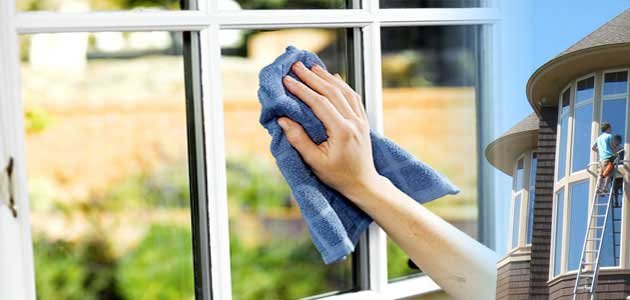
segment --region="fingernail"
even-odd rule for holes
[[[320,66],[316,64],[312,67],[313,70],[320,71],[324,71],[324,69]]]
[[[290,128],[290,125],[286,119],[282,118],[281,118],[277,121],[278,123],[282,129],[287,130]]]
[[[284,77],[284,81],[286,84],[290,84],[289,85],[294,83],[295,82],[295,78],[294,80],[290,75],[289,77],[288,75]]]
[[[299,69],[305,68],[304,64],[300,61],[296,62],[293,66],[294,68]]]

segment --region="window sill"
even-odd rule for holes
[[[355,292],[351,292],[322,298],[319,299],[332,300],[379,300],[402,299],[414,296],[419,296],[441,291],[441,289],[432,279],[425,275],[424,275],[409,279],[403,280],[389,284],[383,289],[385,290],[379,292],[371,290]]]

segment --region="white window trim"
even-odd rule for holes
[[[498,39],[498,24],[501,18],[497,0],[482,1],[487,7],[475,8],[419,9],[379,9],[379,0],[362,0],[362,9],[299,10],[281,10],[219,11],[215,0],[196,0],[199,10],[185,11],[124,11],[69,13],[47,12],[15,12],[16,0],[3,0],[0,6],[0,82],[4,85],[1,91],[3,114],[9,106],[12,116],[21,116],[23,112],[19,75],[17,34],[76,32],[133,31],[187,31],[198,32],[200,38],[204,123],[207,174],[209,227],[211,262],[211,291],[213,299],[231,299],[229,243],[223,126],[223,112],[221,98],[220,54],[219,33],[220,29],[313,27],[344,28],[355,27],[361,29],[363,42],[363,63],[366,107],[372,128],[379,133],[383,130],[380,32],[382,27],[393,26],[447,25],[464,24],[488,25],[489,29],[483,29],[488,35],[482,43],[484,48],[481,68],[486,79],[498,72],[499,43]],[[388,282],[387,273],[386,234],[374,223],[368,231],[369,290],[327,297],[331,299],[361,295],[374,295],[389,299],[419,295],[437,290],[435,283],[426,276],[393,283]],[[19,175],[21,196],[19,200],[23,213],[23,231],[28,240],[24,245],[25,253],[32,257],[26,193],[26,184],[23,130],[24,126],[22,118],[3,118],[8,124],[2,124],[2,137],[8,137],[7,153],[15,157]],[[499,86],[485,79],[483,95],[495,99],[499,92]],[[31,270],[29,278],[33,280],[32,263],[25,265],[25,270]],[[488,233],[487,242],[493,246],[493,236]],[[493,228],[482,228],[482,232],[493,232]],[[482,128],[492,128],[488,120]],[[493,204],[489,202],[489,209],[493,209]]]
[[[523,198],[528,195],[524,188],[528,185],[528,179],[524,178],[529,174],[527,171],[527,152],[520,155],[515,161],[513,169],[512,191],[510,207],[510,221],[509,230],[508,249],[512,252],[525,246],[523,236],[523,206],[524,202],[528,202]],[[522,186],[517,190],[517,176],[519,161],[523,160],[523,179]],[[513,246],[513,238],[514,240],[513,232],[515,222],[514,218],[518,218],[519,229],[517,233],[517,240],[516,246]],[[519,206],[519,215],[515,216],[515,200],[519,195],[521,198]]]
[[[566,173],[568,177],[581,172],[586,172],[586,169],[576,170],[578,171],[573,171],[573,156],[574,152],[573,146],[573,142],[575,135],[575,113],[577,109],[584,106],[591,105],[592,109],[591,120],[597,115],[595,109],[595,100],[597,93],[597,77],[595,73],[592,73],[582,76],[575,80],[572,86],[572,92],[570,113],[571,131],[569,132],[571,137],[571,144],[568,145],[569,153],[569,159],[567,161],[568,168],[567,169],[568,173]],[[578,83],[583,80],[588,79],[592,77],[594,81],[593,92],[593,97],[583,100],[579,104],[577,101],[577,95]],[[589,164],[592,160],[592,153],[589,153]],[[593,130],[593,120],[591,123],[591,137]]]
[[[532,242],[527,243],[528,234],[529,220],[530,212],[529,207],[530,209],[530,201],[535,202],[535,186],[536,182],[535,177],[536,173],[536,169],[532,168],[533,167],[534,155],[537,155],[537,152],[534,150],[529,152],[529,161],[528,168],[529,168],[527,192],[527,202],[525,222],[525,246],[530,246],[531,248]],[[532,212],[531,210],[532,218],[532,226],[531,230],[533,235],[533,224],[534,226],[533,220],[534,216],[533,215],[533,211],[534,207],[532,205]],[[532,183],[532,173],[534,174],[534,179]],[[533,199],[529,196],[533,195]],[[538,161],[538,156],[537,159]]]

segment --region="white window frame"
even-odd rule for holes
[[[591,134],[593,131],[593,118],[597,115],[595,109],[595,100],[597,93],[597,77],[594,72],[586,75],[582,76],[575,80],[572,86],[571,108],[570,109],[571,128],[570,135],[571,144],[567,147],[569,150],[568,157],[571,158],[567,160],[568,168],[567,167],[568,175],[566,176],[571,176],[577,173],[585,172],[585,169],[581,169],[576,171],[573,170],[573,153],[574,155],[573,143],[575,136],[575,113],[578,108],[589,105],[592,105],[591,123]],[[593,91],[593,97],[582,101],[583,102],[578,103],[577,100],[578,83],[583,80],[588,79],[592,77],[594,82]],[[589,165],[591,162],[592,155],[589,155]],[[590,141],[589,144],[590,147]]]
[[[48,12],[16,12],[16,0],[2,0],[0,4],[0,89],[2,118],[0,135],[7,138],[6,152],[15,158],[19,175],[19,203],[25,216],[21,225],[26,236],[24,248],[27,255],[31,255],[26,187],[24,147],[24,123],[19,116],[23,114],[18,55],[18,34],[125,31],[184,31],[197,32],[199,37],[202,105],[204,119],[206,179],[209,229],[210,282],[203,282],[209,299],[231,299],[231,282],[223,123],[222,82],[220,71],[221,58],[219,36],[220,29],[262,29],[303,27],[360,28],[363,44],[364,99],[372,128],[379,133],[383,131],[381,56],[381,28],[391,26],[483,25],[482,60],[483,87],[480,100],[484,101],[482,114],[490,116],[492,112],[491,101],[498,99],[499,87],[491,78],[497,78],[499,67],[499,24],[501,17],[498,0],[484,0],[480,8],[379,9],[379,0],[361,0],[361,9],[283,10],[258,10],[224,11],[218,9],[216,0],[196,0],[198,10],[180,11],[119,11],[72,13]],[[397,299],[430,293],[441,290],[427,275],[390,283],[387,276],[386,234],[376,224],[372,224],[361,243],[364,266],[359,276],[365,279],[365,286],[358,287],[361,291],[331,296],[326,299]],[[494,207],[491,184],[485,183],[480,189],[489,202],[479,204],[480,219],[487,220],[479,230],[481,241],[494,249]],[[492,121],[487,119],[480,124],[480,144],[488,143],[492,135]],[[32,264],[27,263],[24,267],[33,279]],[[489,174],[491,169],[487,164],[481,167],[482,174]]]
[[[524,188],[528,184],[525,176],[528,174],[527,169],[527,159],[526,153],[522,153],[515,161],[513,169],[512,191],[511,200],[510,222],[509,229],[508,249],[513,252],[523,246],[523,203],[527,201],[523,198],[528,195]],[[517,188],[517,179],[518,165],[521,160],[523,163],[523,180],[521,188]],[[517,239],[516,246],[513,246],[514,235],[513,236],[515,219],[518,218],[519,229],[517,233]],[[520,196],[521,200],[519,206],[519,215],[515,215],[516,208],[515,203],[516,198]]]
[[[527,240],[529,236],[528,232],[530,221],[529,223],[530,213],[531,213],[532,222],[532,226],[531,230],[533,236],[533,224],[534,226],[533,217],[534,219],[533,212],[534,208],[532,205],[530,210],[530,202],[535,202],[535,197],[536,175],[536,168],[533,168],[534,155],[536,159],[538,165],[538,153],[534,150],[529,153],[529,165],[528,163],[529,171],[527,191],[527,202],[525,222],[525,245],[531,247],[531,240],[528,244]],[[531,177],[533,173],[534,178]]]

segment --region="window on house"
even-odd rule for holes
[[[462,190],[458,195],[448,196],[425,205],[431,210],[476,239],[478,224],[477,156],[479,143],[476,131],[480,64],[480,26],[461,26],[389,27],[381,30],[384,132],[387,136],[425,162],[451,179]],[[390,240],[388,250],[388,277],[392,279],[420,272],[408,267],[408,257]],[[451,123],[444,119],[444,115],[459,121]],[[471,149],[462,153],[461,149]]]
[[[520,237],[521,217],[521,205],[523,193],[525,168],[524,158],[520,158],[517,162],[514,171],[513,179],[512,214],[512,218],[511,245],[511,249],[515,248],[519,246]]]
[[[520,219],[521,206],[521,202],[522,194],[517,194],[513,202],[512,233],[512,239],[511,248],[515,248],[518,246],[519,242]]]
[[[578,81],[577,85],[573,121],[573,134],[571,168],[572,173],[585,169],[590,162],[591,142],[591,131],[593,116],[594,76],[586,79]]]
[[[589,180],[584,180],[569,184],[569,217],[568,228],[567,271],[577,270],[581,256],[588,220],[589,194]]]
[[[563,249],[562,250],[563,240],[564,200],[564,188],[562,188],[555,194],[554,221],[554,235],[553,272],[553,276],[556,276],[560,274],[562,270],[562,264],[561,264]]]
[[[353,29],[343,29],[300,28],[277,30],[223,30],[222,36],[231,38],[234,42],[222,46],[222,81],[224,121],[225,125],[229,222],[233,297],[237,299],[295,299],[325,293],[353,289],[352,258],[330,265],[324,265],[319,254],[310,240],[310,236],[297,204],[279,171],[269,150],[271,138],[259,122],[260,108],[257,95],[259,70],[270,62],[290,44],[302,49],[318,53],[330,71],[348,79],[352,61]],[[257,281],[263,277],[266,284],[252,286],[251,281]]]
[[[568,130],[570,107],[571,89],[567,88],[563,93],[560,98],[559,117],[559,134],[557,168],[557,180],[561,180],[565,176],[566,172],[566,162]]]
[[[184,65],[181,32],[108,32],[97,33],[35,34],[21,37],[21,69],[25,114],[29,193],[37,294],[40,299],[69,299],[110,297],[118,299],[161,298],[192,299],[194,295],[191,206],[187,125]]]
[[[533,230],[534,210],[535,196],[536,172],[537,166],[537,153],[533,152],[531,156],[530,172],[528,194],[528,204],[527,219],[527,223],[526,244],[531,244],[532,240]]]
[[[607,122],[611,124],[615,135],[619,134],[622,138],[622,141],[625,140],[626,130],[626,117],[627,95],[627,82],[628,73],[625,71],[621,72],[605,73],[604,78],[602,101],[602,106],[600,122]]]

